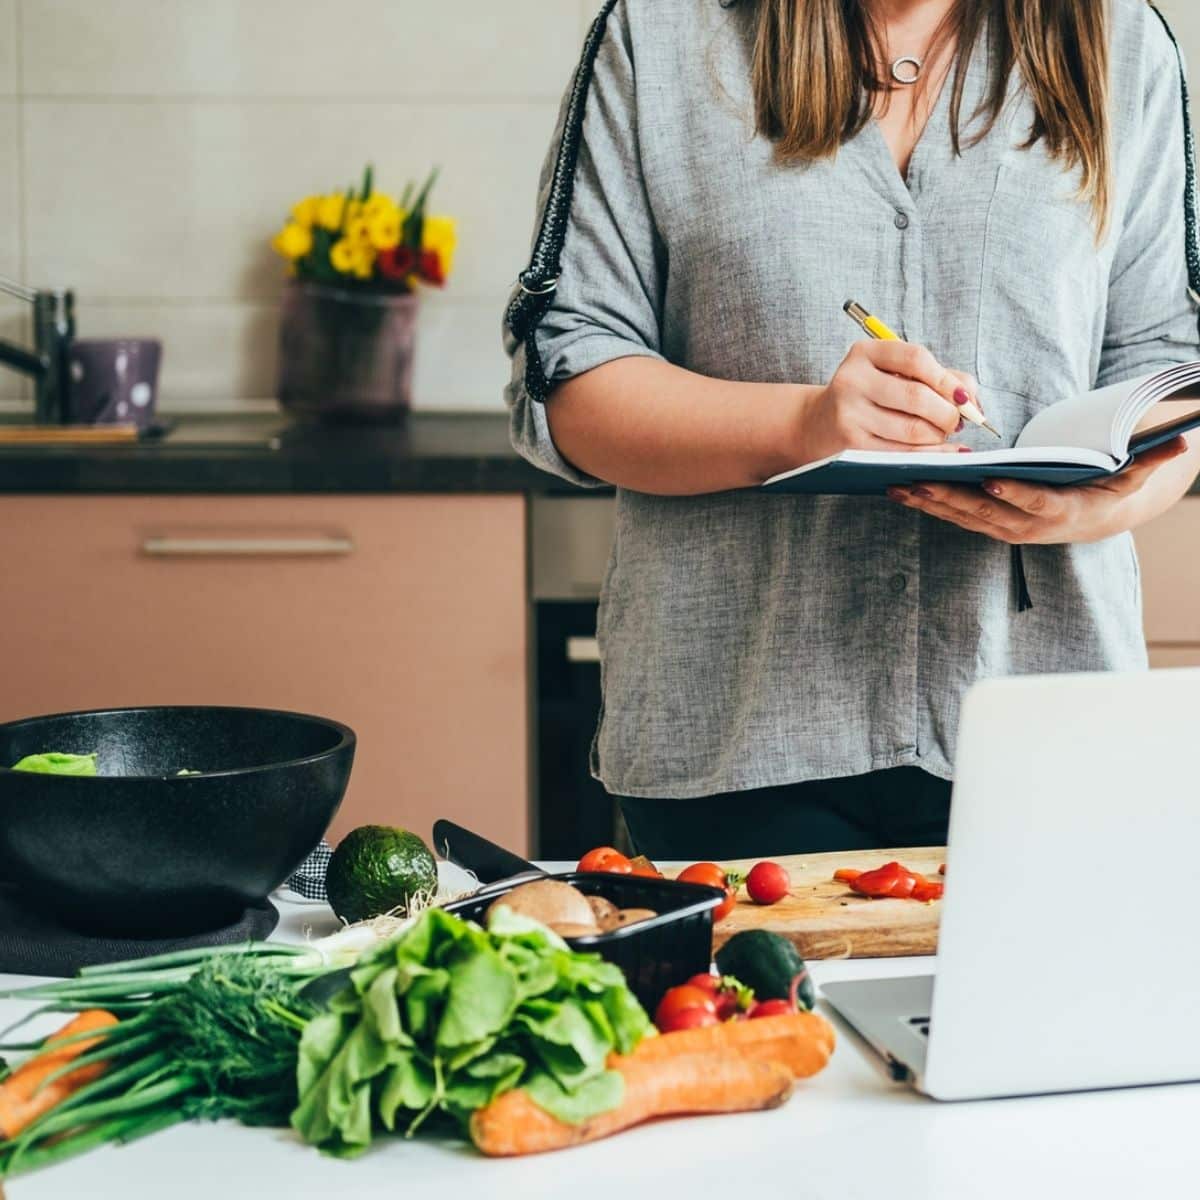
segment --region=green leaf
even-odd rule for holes
[[[386,1076],[379,1094],[378,1107],[381,1120],[387,1129],[394,1130],[396,1126],[396,1113],[402,1109],[418,1112],[425,1110],[433,1100],[435,1093],[436,1081],[433,1069],[419,1058],[415,1052],[409,1052],[391,1067]]]
[[[363,1019],[368,1028],[381,1043],[392,1043],[402,1045],[411,1045],[412,1041],[402,1028],[396,990],[398,970],[393,967],[378,973],[363,998]]]
[[[624,1079],[617,1071],[606,1071],[590,1078],[575,1089],[567,1090],[550,1075],[539,1071],[522,1086],[536,1104],[561,1121],[577,1125],[601,1113],[618,1108],[624,1099]]]
[[[303,1096],[314,1086],[336,1056],[353,1026],[349,1020],[335,1013],[324,1013],[313,1018],[306,1027],[301,1038],[297,1068],[298,1093]]]
[[[512,1017],[517,1001],[517,982],[511,969],[501,956],[489,947],[473,950],[453,964],[449,971],[449,998],[437,1029],[435,1043],[439,1053],[482,1041],[500,1032]]]
[[[520,1055],[509,1053],[496,1053],[480,1059],[462,1070],[454,1073],[447,1085],[445,1099],[446,1108],[460,1120],[466,1120],[476,1109],[486,1106],[497,1096],[516,1087],[526,1069],[526,1062]]]

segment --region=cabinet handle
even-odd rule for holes
[[[157,557],[235,556],[246,557],[335,557],[346,556],[354,552],[355,544],[349,537],[317,536],[313,537],[265,537],[261,538],[213,537],[148,537],[143,540],[142,553]]]
[[[601,662],[597,638],[583,637],[568,637],[566,643],[567,662],[581,664]]]

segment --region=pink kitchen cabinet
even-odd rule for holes
[[[0,496],[0,721],[51,711],[146,704],[235,704],[307,711],[341,720],[356,729],[360,740],[350,790],[332,829],[335,838],[368,821],[406,826],[428,838],[433,819],[447,816],[523,853],[528,848],[527,655],[525,501],[520,495],[389,496]]]
[[[1200,666],[1200,496],[1189,496],[1162,516],[1137,530],[1135,536],[1140,561],[1144,596],[1145,628],[1152,666],[1160,667]]]

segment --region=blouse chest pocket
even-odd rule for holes
[[[1024,400],[1029,413],[1091,385],[1103,339],[1109,261],[1104,244],[1097,244],[1089,204],[1072,195],[1072,182],[1033,149],[1030,163],[1002,165],[987,216],[979,312],[977,371],[980,384]]]

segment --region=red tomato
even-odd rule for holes
[[[923,877],[919,877],[910,896],[914,900],[926,902],[943,898],[944,886],[940,881],[929,881]]]
[[[678,1011],[658,1023],[659,1031],[665,1034],[683,1030],[716,1025],[720,1023],[716,1014],[700,1008],[686,1008]]]
[[[736,890],[730,886],[725,871],[713,862],[703,862],[688,867],[676,877],[681,881],[702,884],[723,889],[726,893],[726,899],[713,911],[714,922],[719,922],[733,910],[736,902]]]
[[[600,847],[590,851],[580,859],[577,869],[581,872],[631,874],[633,869],[631,860],[613,847]]]
[[[850,882],[851,890],[867,896],[878,898],[910,898],[917,883],[917,877],[897,862],[891,862],[875,870],[866,872]]]
[[[712,1016],[714,1024],[716,1020],[716,1003],[712,994],[702,988],[685,985],[668,989],[655,1011],[655,1023],[659,1029],[665,1031],[668,1025],[685,1010],[694,1009],[704,1010]]]
[[[746,879],[746,890],[752,901],[760,905],[772,905],[783,899],[790,892],[790,878],[786,870],[776,863],[768,861],[759,863],[753,867]]]
[[[767,999],[756,1003],[749,1013],[750,1019],[754,1019],[791,1014],[797,1011],[796,1006],[788,999]]]
[[[712,995],[716,1006],[716,1015],[721,1022],[737,1017],[741,1012],[739,1004],[739,995],[737,989],[725,986],[720,978],[709,974],[696,974],[687,981],[687,986],[698,988]]]

